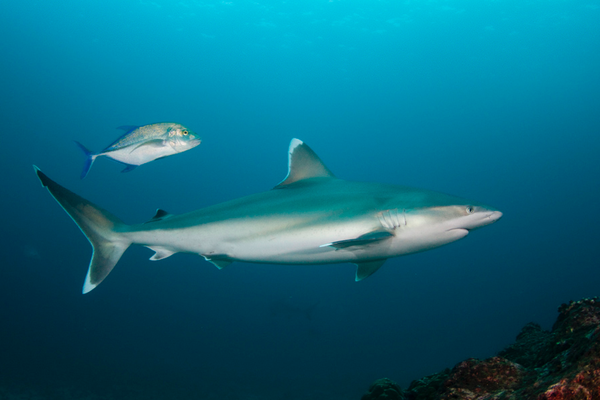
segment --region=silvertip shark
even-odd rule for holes
[[[161,260],[179,252],[198,254],[221,269],[235,261],[291,265],[326,264],[350,262],[357,266],[355,280],[360,281],[376,272],[388,258],[429,250],[462,239],[472,230],[492,223],[501,218],[502,213],[491,207],[438,192],[388,184],[346,181],[335,177],[308,145],[297,139],[290,142],[288,173],[285,179],[271,190],[218,204],[180,215],[174,215],[158,208],[154,217],[144,224],[126,225],[117,217],[56,183],[35,166],[35,171],[42,184],[76,223],[92,245],[93,251],[82,293],[88,293],[104,280],[130,245],[135,244],[147,247],[156,252],[149,260]]]

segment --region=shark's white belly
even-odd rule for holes
[[[185,252],[198,254],[207,258],[224,257],[231,260],[258,263],[297,264],[310,264],[352,262],[388,258],[428,250],[455,241],[467,235],[468,231],[461,229],[448,229],[444,226],[419,226],[412,229],[401,227],[389,230],[391,237],[373,244],[340,248],[331,247],[326,244],[339,241],[355,239],[366,233],[382,229],[375,216],[367,217],[342,223],[313,221],[309,223],[291,218],[234,220],[225,220],[214,223],[194,226],[178,229],[139,231],[132,235],[133,242],[153,248],[159,247],[167,249],[172,252]]]

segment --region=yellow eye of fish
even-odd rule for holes
[[[184,136],[187,135],[188,135],[188,131],[186,130],[185,130],[182,132]]]

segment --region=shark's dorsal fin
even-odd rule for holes
[[[323,163],[313,150],[307,145],[300,140],[295,138],[290,142],[289,153],[289,161],[288,174],[284,180],[275,187],[275,189],[281,188],[296,182],[306,179],[320,177],[336,178],[333,174]]]

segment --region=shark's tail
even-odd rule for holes
[[[84,165],[80,178],[82,179],[86,177],[97,155],[92,152],[79,142],[75,141],[76,145],[82,150],[86,157],[86,159],[84,163]]]
[[[52,180],[40,171],[38,167],[34,166],[35,171],[42,184],[70,216],[85,235],[93,247],[93,252],[86,279],[83,288],[83,293],[87,293],[92,290],[106,278],[131,243],[122,232],[126,231],[126,225],[113,215],[63,187]]]

